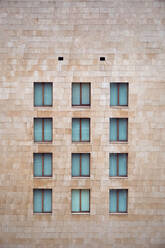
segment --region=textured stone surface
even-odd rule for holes
[[[0,248],[101,248],[165,248],[165,243],[165,0],[159,0],[34,0],[0,0],[0,176]],[[33,117],[53,117],[53,144],[33,144]],[[71,179],[71,152],[91,152],[91,179]],[[53,177],[49,179],[33,179],[33,152],[53,152]],[[89,188],[91,192],[91,215],[71,215],[71,188]],[[86,144],[71,144],[71,117],[91,117],[91,142]],[[90,108],[71,108],[71,82],[91,82],[92,103]],[[129,82],[129,107],[124,109],[109,108],[109,82]],[[129,152],[128,179],[109,179],[109,152]],[[128,139],[128,144],[109,144],[109,117],[128,117],[129,122]],[[53,214],[33,214],[33,188],[52,188],[53,194]],[[33,82],[53,82],[53,108],[40,108],[33,107]],[[108,213],[110,188],[128,188],[128,215],[112,215]],[[99,61],[100,56],[105,56],[107,61]],[[58,56],[63,56],[65,61],[58,61]]]

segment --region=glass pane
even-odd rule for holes
[[[72,86],[72,105],[80,105],[80,84],[78,83],[73,83]]]
[[[109,157],[109,161],[110,171],[110,176],[117,176],[117,154],[115,153],[111,153]]]
[[[82,84],[82,104],[87,105],[91,104],[90,103],[90,88],[89,84],[85,83],[87,84]]]
[[[35,83],[34,86],[34,105],[37,106],[42,106],[42,84],[40,83]]]
[[[44,105],[50,106],[51,104],[52,106],[52,84],[50,83],[45,83],[44,86]]]
[[[89,211],[89,190],[81,190],[81,211]]]
[[[33,198],[34,196],[34,207],[33,205],[34,209],[34,213],[38,213],[42,212],[42,190],[35,189],[33,192],[34,194]]]
[[[80,212],[80,190],[72,190],[72,212]]]
[[[44,205],[43,203],[44,207],[44,212],[52,212],[52,190],[44,190]]]
[[[110,86],[110,104],[111,106],[115,106],[118,105],[118,89],[117,85],[119,84],[115,83],[111,83]]]
[[[90,130],[89,119],[81,119],[81,141],[89,141],[89,134]]]
[[[34,154],[34,176],[37,177],[41,177],[42,175],[42,154]]]
[[[119,190],[119,212],[126,212],[127,210],[127,190]]]
[[[44,154],[44,176],[51,176],[52,174],[52,154]]]
[[[52,119],[44,119],[44,141],[52,141]]]
[[[80,176],[80,154],[72,154],[72,176]]]
[[[90,159],[89,154],[84,154],[86,153],[82,154],[81,155],[81,176],[89,176],[90,170],[89,171],[90,165]]]
[[[42,119],[41,119],[37,118],[39,119],[34,119],[34,141],[38,142],[41,141],[42,141]]]
[[[115,118],[111,118],[110,121],[110,141],[117,141],[117,119]]]
[[[110,201],[109,205],[110,207],[109,211],[113,213],[116,212],[117,212],[117,190],[110,190],[110,198],[109,196]]]
[[[80,119],[72,119],[72,141],[80,141]]]
[[[118,156],[119,162],[119,176],[127,176],[127,154],[121,154],[123,153],[119,154],[119,158]]]
[[[127,141],[127,119],[122,118],[120,119],[119,120],[119,140],[122,141]]]
[[[126,83],[121,83],[119,89],[119,105],[128,105],[127,95],[128,93],[127,92],[127,88],[128,84]]]

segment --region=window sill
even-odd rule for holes
[[[110,141],[110,144],[128,144],[128,141]]]
[[[89,141],[72,141],[72,144],[85,144],[83,143],[89,144],[91,142]]]
[[[113,106],[110,105],[110,108],[117,109],[122,109],[120,108],[128,109],[128,105],[125,105]]]
[[[90,212],[76,212],[78,213],[75,212],[70,213],[73,215],[90,215]]]
[[[76,177],[73,176],[70,178],[75,179],[90,179],[90,176],[76,176],[78,177],[74,176]]]
[[[52,179],[54,177],[50,176],[47,176],[37,177],[33,176],[33,179]]]
[[[40,212],[42,213],[34,213],[33,211],[33,215],[52,215],[52,212],[48,213]]]
[[[114,176],[109,176],[110,179],[128,179],[128,176],[122,176],[124,177],[118,176],[116,176],[112,177]]]
[[[124,213],[109,213],[109,215],[128,215],[128,212]]]
[[[81,109],[80,108],[90,109],[91,105],[73,105],[70,107],[75,108]]]
[[[54,106],[52,105],[43,105],[39,106],[33,106],[36,108],[50,108],[48,107],[52,108]]]
[[[52,141],[41,141],[37,142],[39,141],[34,141],[34,144],[52,144]]]

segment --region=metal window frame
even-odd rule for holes
[[[46,153],[48,152],[44,153],[33,153],[33,177],[35,178],[42,177],[46,177],[47,178],[48,177],[49,178],[53,176],[53,172],[52,174],[53,170],[52,168],[53,164],[52,162],[53,158],[53,154],[51,153]],[[35,176],[34,171],[35,171],[35,167],[34,160],[35,154],[40,154],[42,157],[42,175],[40,176]],[[51,175],[50,176],[44,175],[44,158],[45,154],[51,154]]]
[[[43,189],[38,188],[34,188],[36,189],[33,189],[33,212],[34,214],[47,213],[52,213],[52,204],[53,200],[52,189],[45,189],[41,188]],[[40,212],[35,212],[34,209],[34,194],[35,190],[40,190],[42,193],[42,211]],[[44,192],[48,190],[51,191],[51,211],[47,212],[48,211],[44,211]]]
[[[72,191],[74,190],[78,190],[79,192],[79,197],[80,195],[79,200],[80,198],[79,202],[80,206],[80,211],[72,211],[72,203],[71,206],[71,212],[74,213],[90,213],[90,189],[85,189],[87,188],[83,189],[72,189],[71,192],[71,198],[72,196]],[[81,208],[81,194],[82,190],[88,190],[89,192],[89,211],[82,211]]]
[[[36,143],[42,143],[40,142],[48,143],[52,143],[53,139],[53,118],[51,117],[46,118],[48,117],[41,118],[43,117],[35,117],[33,122],[34,124],[33,131],[35,127],[35,119],[42,119],[42,140],[40,141],[35,141],[35,138],[34,141]],[[51,119],[52,125],[52,136],[50,141],[44,139],[44,127],[45,129],[44,120],[47,119]]]
[[[124,177],[122,178],[128,177],[128,153],[109,153],[109,160],[110,162],[110,158],[111,154],[116,154],[117,158],[117,166],[116,164],[117,168],[117,175],[113,176],[112,177],[109,172],[109,175],[109,176],[113,178],[114,177]],[[120,154],[126,154],[126,175],[121,176],[123,175],[119,175],[119,158]],[[110,166],[112,165],[109,165],[109,169],[110,171]]]
[[[34,86],[33,97],[34,107],[52,107],[53,105],[53,83],[51,82],[34,82]],[[49,105],[45,105],[44,101],[44,97],[45,85],[47,84],[51,84],[51,89],[52,103]],[[35,102],[35,89],[36,91],[35,86],[36,85],[38,84],[41,84],[42,86],[42,105],[36,105]]]
[[[82,83],[84,82],[77,83],[73,82],[72,85],[72,90],[73,88],[73,84],[79,84],[80,86],[80,104],[73,104],[73,101],[72,104],[73,108],[75,106],[91,106],[91,83]],[[82,85],[85,84],[83,85],[88,84],[89,86],[89,104],[82,104]],[[73,96],[73,89],[71,92],[72,94],[71,95]]]
[[[109,192],[109,198],[110,196],[110,191],[116,190],[117,198],[117,207],[116,212],[110,212],[110,208],[109,207],[109,211],[111,214],[116,213],[120,213],[118,214],[123,213],[128,213],[128,189],[110,189]],[[122,212],[123,211],[119,211],[119,191],[122,191],[120,190],[125,190],[126,192],[126,211]]]
[[[73,156],[73,154],[79,154],[80,156],[80,175],[76,176],[73,176],[72,173],[72,166],[71,167],[71,174],[73,178],[74,178],[78,177],[76,178],[80,177],[86,177],[86,178],[90,177],[90,168],[91,164],[90,153],[72,153],[71,156],[71,164],[72,164]],[[82,154],[88,154],[89,156],[89,175],[82,175],[81,170],[82,172]]]

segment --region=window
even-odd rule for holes
[[[128,106],[128,83],[110,83],[110,105],[113,106]]]
[[[72,141],[77,142],[75,141],[79,141],[83,142],[86,141],[90,141],[90,119],[88,118],[73,118],[72,121]]]
[[[89,177],[90,175],[90,154],[88,153],[73,153],[72,156],[72,177]]]
[[[52,154],[50,153],[34,153],[34,177],[51,177],[52,175]]]
[[[52,106],[52,83],[34,83],[34,106]]]
[[[36,213],[51,213],[52,211],[52,190],[50,189],[34,189],[33,192],[33,212]]]
[[[90,190],[84,189],[73,189],[72,192],[72,212],[90,212]]]
[[[90,83],[72,83],[72,106],[90,106]]]
[[[126,177],[127,175],[127,168],[128,154],[122,153],[111,153],[109,157],[109,175],[112,177],[118,177],[116,176],[122,177]]]
[[[128,141],[128,119],[126,118],[110,118],[110,141]]]
[[[127,211],[127,204],[128,194],[128,190],[126,189],[112,189],[111,191],[110,189],[109,195],[110,193],[109,198],[110,202],[109,203],[109,212],[112,213],[126,213]]]
[[[34,141],[37,142],[51,142],[52,140],[52,118],[34,118]]]

